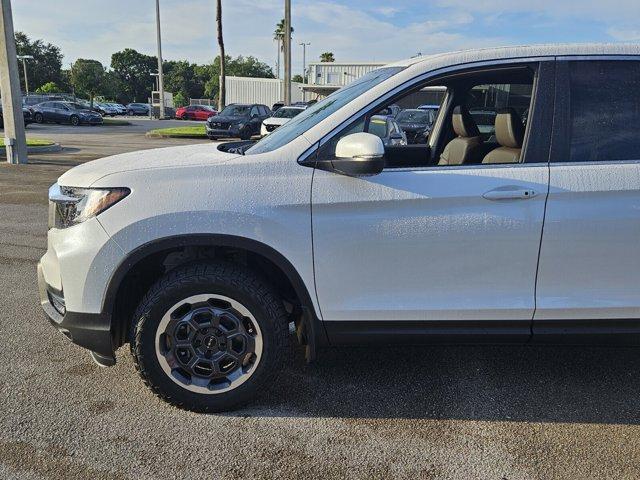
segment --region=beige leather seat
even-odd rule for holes
[[[498,111],[495,121],[495,131],[496,139],[500,146],[487,154],[482,161],[483,164],[495,164],[516,163],[520,162],[521,150],[525,132],[525,128],[518,114],[511,108]]]
[[[468,163],[479,163],[481,156],[481,150],[482,140],[477,126],[473,118],[465,106],[456,106],[452,115],[452,123],[454,131],[457,137],[450,141],[446,146],[440,157],[438,165],[460,165]]]

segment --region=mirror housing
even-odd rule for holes
[[[348,135],[340,139],[336,146],[335,157],[331,162],[333,171],[351,176],[366,176],[377,175],[384,169],[385,163],[385,148],[383,142],[378,136],[365,132],[361,132]]]

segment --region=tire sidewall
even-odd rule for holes
[[[236,288],[221,281],[212,281],[210,277],[206,281],[171,287],[163,291],[148,303],[149,308],[139,316],[136,337],[138,361],[155,388],[178,404],[197,411],[208,411],[225,410],[253,399],[263,383],[264,377],[268,376],[268,369],[279,368],[275,349],[279,348],[273,323],[274,317],[255,296],[241,288]],[[189,391],[176,383],[164,372],[157,358],[155,347],[157,329],[162,318],[170,308],[180,301],[197,294],[217,294],[226,296],[239,302],[251,312],[259,326],[263,337],[263,349],[260,361],[250,378],[232,390],[217,394],[201,394]]]
[[[78,126],[80,123],[79,117],[78,117],[74,115],[70,118],[71,125],[76,126]]]

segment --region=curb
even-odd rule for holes
[[[62,151],[63,147],[57,143],[53,143],[55,144],[44,146],[27,146],[27,154],[35,154],[54,153]],[[6,158],[6,151],[4,147],[0,147],[0,157]]]
[[[53,143],[55,144],[44,146],[27,146],[27,154],[52,153],[59,152],[64,148],[58,143]]]

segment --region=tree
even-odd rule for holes
[[[285,19],[283,18],[276,24],[276,28],[274,32],[274,39],[277,43],[277,66],[276,64],[278,79],[280,74],[280,55],[284,48],[284,41]],[[294,33],[294,28],[291,26],[291,33]]]
[[[302,76],[303,75],[297,74],[292,77],[292,81],[295,82],[300,83],[304,83],[304,80]]]
[[[62,76],[62,60],[63,56],[59,47],[55,46],[40,39],[33,41],[23,32],[16,32],[15,36],[17,55],[30,55],[35,58],[27,60],[28,76],[30,85],[43,85],[49,82],[53,82],[62,87],[65,83]],[[25,88],[24,77],[21,68],[20,70],[21,84],[23,89]]]
[[[48,82],[43,85],[39,87],[35,90],[35,93],[46,94],[53,93],[57,93],[61,92],[61,90],[59,86],[54,82]]]
[[[91,108],[93,107],[93,100],[95,96],[102,88],[105,75],[105,70],[100,61],[88,59],[79,59],[72,65],[71,74],[71,81],[77,93],[83,94],[88,96],[90,100]]]
[[[177,108],[185,106],[189,103],[187,99],[183,94],[182,92],[178,92],[173,95],[173,99],[174,105]]]
[[[122,92],[127,101],[139,101],[146,102],[154,88],[154,78],[150,74],[157,71],[157,57],[147,55],[140,53],[133,49],[128,48],[118,52],[114,53],[111,58],[111,67],[119,79],[122,84],[123,91]]]
[[[273,70],[266,64],[251,56],[246,57],[240,56],[233,58],[227,55],[225,63],[227,76],[237,76],[263,78],[274,78]],[[195,70],[198,78],[204,79],[204,96],[207,98],[214,98],[218,95],[220,83],[220,58],[218,55],[212,64],[204,66],[198,66]]]
[[[204,86],[206,79],[199,78],[197,74],[197,65],[184,61],[168,61],[163,63],[164,79],[165,90],[174,93],[174,104],[176,94],[181,94],[183,98],[201,98],[204,94]]]
[[[325,52],[320,55],[320,61],[323,62],[335,62],[334,54],[331,52]]]
[[[217,0],[217,14],[216,18],[217,22],[217,36],[220,53],[219,60],[220,58],[220,76],[218,102],[218,111],[222,111],[225,105],[226,93],[226,79],[225,62],[226,58],[225,53],[223,37],[222,16],[222,4],[221,0]]]
[[[101,93],[104,97],[111,100],[115,100],[119,103],[123,103],[124,104],[129,103],[127,95],[124,93],[125,87],[117,74],[113,70],[105,72],[102,84]]]

